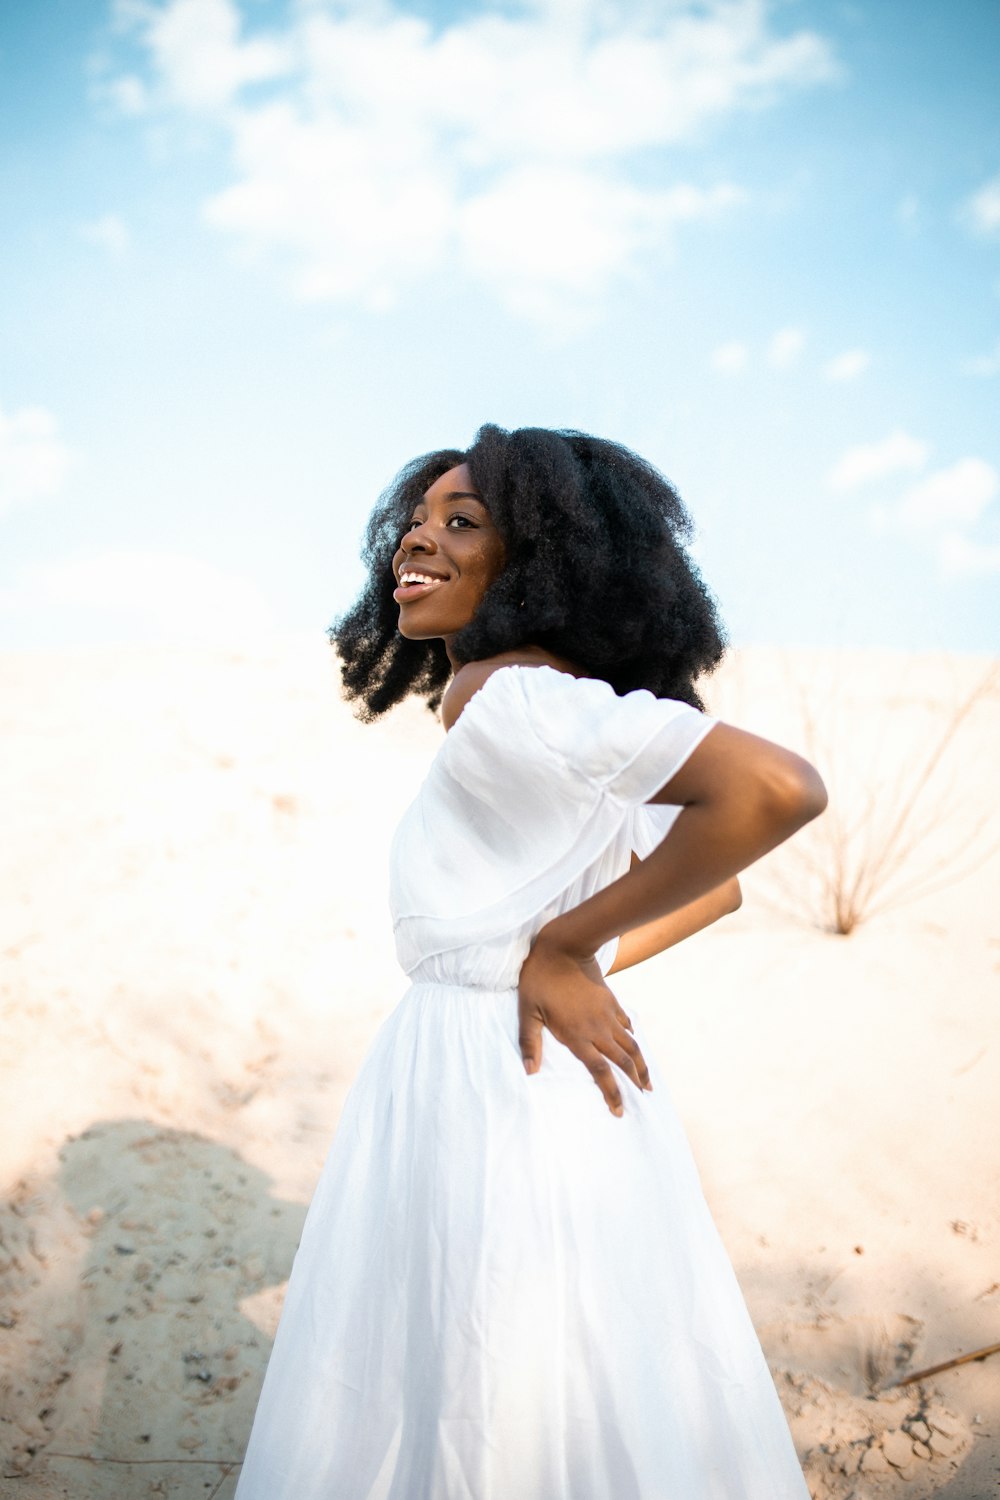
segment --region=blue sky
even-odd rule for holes
[[[481,421],[580,427],[637,447],[675,481],[698,523],[697,556],[738,645],[759,642],[995,651],[1000,547],[1000,130],[993,71],[1000,46],[1000,6],[975,0],[882,0],[866,3],[531,0],[453,5],[386,0],[36,0],[0,7],[0,643],[10,647],[266,637],[272,630],[320,631],[357,591],[359,534],[376,493],[413,453],[468,443]]]

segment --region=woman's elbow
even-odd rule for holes
[[[724,905],[723,915],[733,914],[740,909],[743,901],[742,889],[738,879],[734,875],[722,888],[722,893]]]
[[[775,814],[781,822],[798,829],[820,815],[827,807],[828,797],[825,785],[817,770],[804,758],[789,752],[779,774],[772,779],[769,791]]]

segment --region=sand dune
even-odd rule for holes
[[[393,958],[385,907],[387,839],[441,736],[433,716],[412,703],[378,726],[360,727],[341,702],[325,643],[288,641],[250,651],[110,650],[0,657],[4,834],[0,851],[2,994],[0,1186],[0,1494],[23,1500],[231,1496],[298,1232],[347,1088],[376,1026],[406,987]],[[835,813],[747,875],[742,911],[682,947],[616,979],[622,1001],[641,1013],[688,1129],[708,1196],[762,1336],[816,1500],[984,1499],[1000,1488],[1000,1359],[967,1365],[910,1387],[892,1386],[902,1375],[1000,1339],[996,1101],[1000,1096],[996,1001],[999,820],[994,816],[999,691],[987,685],[922,783],[921,768],[990,664],[980,659],[756,650],[736,655],[707,690],[714,712],[811,753],[828,779]],[[873,898],[898,898],[845,938],[820,929],[832,912],[828,878],[841,862],[840,889],[886,850],[899,868],[876,877]]]

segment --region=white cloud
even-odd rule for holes
[[[124,115],[139,115],[145,112],[148,107],[148,96],[142,81],[133,75],[125,75],[115,80],[112,86],[113,91],[109,99],[118,109]]]
[[[897,429],[880,442],[853,447],[845,452],[828,475],[828,487],[835,491],[849,491],[901,472],[916,472],[923,468],[929,456],[929,448],[927,444]]]
[[[789,369],[797,363],[805,342],[805,334],[800,328],[788,327],[776,332],[769,342],[767,352],[768,364],[777,369]]]
[[[749,352],[745,343],[735,340],[726,343],[715,349],[709,359],[712,367],[722,373],[731,375],[740,373],[747,365]]]
[[[936,470],[903,490],[894,502],[878,504],[869,511],[869,522],[877,533],[901,536],[937,557],[943,572],[951,577],[987,575],[1000,570],[1000,545],[971,534],[1000,491],[1000,475],[992,465],[978,457],[966,457],[946,468]]]
[[[866,350],[854,349],[845,352],[832,359],[824,366],[823,372],[827,380],[835,382],[846,382],[857,378],[867,370],[871,362],[871,356]]]
[[[830,79],[837,72],[828,42],[810,30],[778,35],[763,0],[733,0],[722,7],[680,0],[665,9],[608,5],[605,0],[529,0],[513,12],[497,0],[438,28],[391,3],[290,6],[282,28],[248,36],[235,0],[127,0],[120,12],[144,45],[149,65],[141,99],[129,73],[126,103],[172,117],[209,119],[224,133],[232,152],[233,179],[204,206],[207,222],[256,256],[276,260],[298,296],[389,306],[407,284],[440,270],[471,273],[517,306],[557,298],[558,264],[566,296],[591,300],[645,251],[669,247],[674,226],[730,209],[745,196],[731,184],[702,185],[649,180],[649,154],[697,137],[715,123],[742,112],[776,105],[792,91]],[[645,152],[647,169],[640,183],[631,172],[632,153]]]
[[[289,278],[297,295],[308,300],[363,298],[370,306],[390,305],[396,290],[440,265],[456,228],[452,172],[420,151],[420,143],[404,135],[382,139],[353,130],[332,117],[307,123],[285,102],[240,115],[233,127],[235,154],[242,175],[237,183],[207,201],[204,214],[211,225],[237,235],[243,245],[258,253],[279,252],[290,266]]]
[[[112,257],[121,259],[127,252],[131,244],[131,237],[128,227],[118,214],[108,213],[92,221],[82,224],[79,231],[83,239],[106,250]]]
[[[15,504],[53,496],[62,488],[73,461],[72,453],[59,437],[54,416],[42,407],[24,407],[6,416],[0,408],[0,512]]]
[[[959,532],[948,532],[940,540],[940,557],[945,572],[952,576],[983,576],[1000,572],[1000,544],[983,542],[972,539]]]
[[[641,247],[662,242],[673,224],[719,213],[741,196],[728,186],[707,192],[685,187],[661,192],[641,191],[609,176],[556,164],[545,166],[524,166],[503,176],[485,192],[469,198],[458,211],[457,234],[464,263],[484,280],[502,288],[510,304],[530,314],[540,293],[557,312],[570,302],[602,287]]]
[[[992,236],[1000,232],[1000,174],[986,183],[964,203],[962,213],[964,219],[974,232],[981,235]]]
[[[142,79],[132,74],[125,74],[110,78],[97,78],[91,83],[90,94],[93,101],[108,108],[112,113],[129,118],[138,118],[147,113],[151,106],[148,89]]]
[[[141,4],[127,7],[139,24],[166,101],[194,113],[218,111],[230,103],[244,86],[277,77],[288,71],[292,58],[285,42],[269,37],[241,40],[241,14],[231,0],[172,0],[167,5]]]
[[[1000,477],[992,465],[977,457],[968,457],[947,468],[933,472],[907,490],[894,509],[895,516],[903,526],[918,529],[935,528],[944,523],[957,526],[975,524],[1000,488]]]
[[[982,378],[992,378],[1000,373],[1000,341],[998,341],[990,352],[984,355],[972,357],[963,362],[962,368],[963,373]]]
[[[181,554],[121,549],[88,556],[68,557],[25,567],[10,586],[0,589],[0,619],[29,622],[40,615],[49,618],[54,610],[87,633],[108,633],[127,641],[227,641],[253,634],[266,634],[274,627],[271,610],[254,580],[226,572],[205,560]]]

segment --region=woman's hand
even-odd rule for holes
[[[623,1105],[612,1062],[640,1089],[651,1089],[648,1071],[627,1016],[604,981],[596,959],[575,956],[545,936],[544,928],[535,940],[522,967],[519,982],[520,1049],[527,1073],[536,1073],[541,1063],[543,1025],[581,1061],[592,1075],[613,1114],[622,1116]]]

